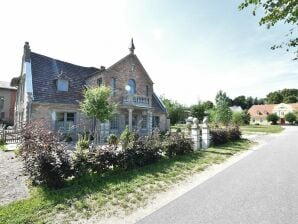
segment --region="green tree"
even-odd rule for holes
[[[283,102],[283,96],[280,92],[276,91],[277,92],[272,92],[268,94],[266,99],[267,103],[272,104],[278,104]]]
[[[298,101],[296,96],[292,95],[293,96],[286,96],[284,99],[284,103],[296,103]]]
[[[205,109],[206,110],[210,110],[214,108],[214,104],[210,101],[206,101],[202,103]]]
[[[274,113],[271,114],[270,113],[267,117],[267,121],[269,122],[273,122],[271,123],[275,125],[276,123],[277,125],[277,122],[279,119],[278,115]]]
[[[241,113],[243,124],[247,125],[251,123],[250,122],[251,117],[247,110],[243,111]]]
[[[243,96],[239,96],[233,99],[233,105],[235,106],[239,106],[243,109],[248,109],[248,106],[246,97],[242,95]]]
[[[216,123],[219,123],[226,126],[231,122],[232,116],[232,112],[227,101],[225,100],[220,100],[219,102],[218,100],[215,110],[215,119]]]
[[[181,104],[176,101],[173,101],[164,97],[165,96],[161,96],[160,98],[167,109],[171,124],[173,125],[178,123],[179,122],[184,121],[187,117],[188,116],[186,107],[185,107]]]
[[[215,100],[216,104],[217,104],[222,101],[226,101],[229,107],[230,106],[232,105],[232,101],[227,95],[224,91],[220,90],[219,90],[216,95]]]
[[[242,113],[240,112],[233,112],[232,117],[232,123],[235,125],[239,126],[244,124],[242,117]]]
[[[298,4],[298,0],[244,0],[244,2],[239,5],[239,9],[242,10],[250,5],[254,6],[253,15],[256,15],[257,8],[262,8],[262,12],[264,12],[264,14],[259,21],[259,25],[265,25],[269,29],[274,26],[279,22],[282,22],[291,26],[289,33],[285,36],[288,36],[286,42],[282,42],[281,44],[272,46],[271,49],[281,48],[281,47],[285,46],[287,51],[290,49],[294,49],[295,55],[294,59],[297,60],[298,58],[298,39],[297,34],[298,22],[298,10],[297,6]]]
[[[200,102],[198,104],[194,105],[191,106],[190,109],[191,116],[199,119],[200,123],[203,119],[205,114],[205,109],[206,111],[205,105]]]
[[[111,102],[110,101],[111,92],[110,88],[103,86],[99,86],[101,87],[92,88],[88,88],[88,89],[84,91],[84,98],[82,102],[80,104],[80,108],[88,117],[97,119],[99,122],[109,120],[113,117],[116,106],[117,105]],[[97,127],[95,127],[95,134],[97,135]],[[95,136],[96,141],[98,140],[98,136],[96,136]]]
[[[291,112],[289,114],[288,112],[285,116],[285,120],[289,122],[290,124],[294,124],[297,120],[297,118],[295,114]]]

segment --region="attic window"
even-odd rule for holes
[[[63,91],[67,92],[69,87],[69,81],[65,79],[58,79],[57,82],[57,90],[59,91]]]

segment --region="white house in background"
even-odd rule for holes
[[[274,113],[278,115],[280,119],[278,123],[282,125],[287,123],[285,120],[285,116],[287,113],[294,112],[294,113],[298,112],[298,103],[294,103],[290,104],[281,103],[279,104],[273,104],[257,105],[253,105],[248,111],[251,117],[251,119],[250,123],[253,124],[270,124],[267,120],[267,116],[270,114]]]
[[[241,112],[239,113],[243,112],[243,110],[241,106],[232,106],[229,108],[233,111],[231,112]]]

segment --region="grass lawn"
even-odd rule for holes
[[[279,125],[248,125],[246,126],[241,126],[240,129],[244,134],[247,133],[255,132],[272,133],[279,133],[285,129],[281,126]]]
[[[56,221],[63,215],[61,222],[66,223],[78,219],[82,217],[87,218],[93,215],[102,215],[107,216],[121,214],[128,214],[137,208],[143,206],[159,192],[166,191],[169,187],[175,183],[180,182],[192,174],[202,171],[209,165],[222,162],[236,153],[247,150],[253,143],[247,140],[239,140],[239,141],[227,144],[217,147],[212,147],[205,151],[198,151],[194,153],[177,157],[169,160],[164,160],[154,164],[137,169],[126,171],[112,171],[101,176],[97,175],[89,175],[76,180],[69,180],[67,184],[63,189],[53,190],[41,187],[31,187],[31,198],[11,203],[4,206],[0,206],[0,223],[43,223]]]

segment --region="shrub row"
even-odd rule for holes
[[[122,146],[119,148],[117,144],[111,144],[107,146],[98,146],[93,149],[87,150],[78,150],[74,153],[73,164],[74,174],[77,176],[83,175],[89,172],[95,172],[100,174],[112,169],[116,169],[127,170],[151,164],[165,158],[171,158],[177,155],[182,155],[193,151],[192,141],[183,137],[182,135],[178,134],[163,137],[158,133],[154,133],[151,137],[139,138],[136,134],[125,131],[120,140]]]
[[[65,145],[58,141],[57,136],[53,133],[48,131],[49,129],[44,122],[38,121],[34,121],[26,125],[22,133],[22,144],[20,147],[19,154],[23,160],[25,173],[27,173],[33,184],[43,184],[49,187],[57,188],[63,186],[66,179],[72,176],[80,176],[90,172],[101,174],[109,170],[115,169],[126,170],[144,166],[150,164],[154,163],[164,158],[171,158],[177,155],[182,155],[193,151],[192,142],[190,139],[186,139],[183,135],[176,133],[173,135],[163,136],[158,132],[154,132],[150,137],[140,138],[135,134],[130,132],[126,129],[120,137],[120,146],[116,136],[109,137],[109,145],[103,146],[89,147],[89,140],[84,136],[80,136],[77,145],[77,149],[71,157],[65,146]]]
[[[213,145],[218,145],[226,143],[230,141],[234,141],[240,139],[241,137],[241,132],[238,126],[233,127],[219,128],[211,129],[210,134],[211,132],[211,140]]]

